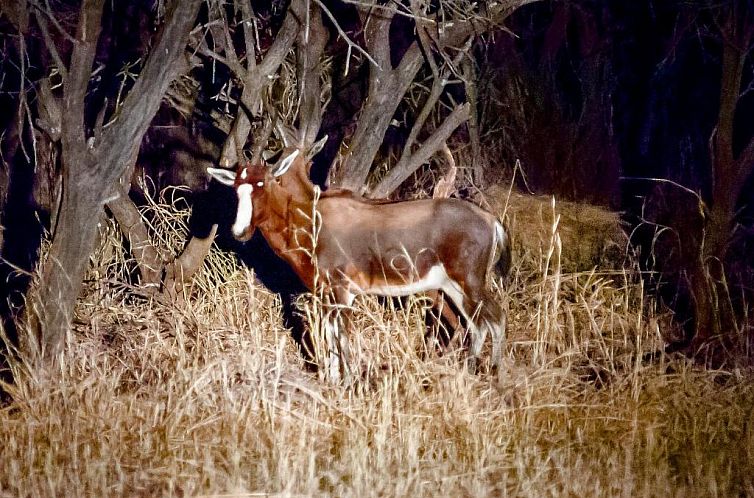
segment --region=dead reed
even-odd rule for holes
[[[278,301],[228,255],[214,249],[182,307],[167,306],[135,295],[125,284],[125,258],[117,231],[108,227],[93,264],[60,371],[43,376],[15,363],[16,383],[8,387],[13,401],[0,409],[0,496],[663,496],[754,496],[754,386],[751,371],[705,371],[676,356],[645,357],[661,348],[661,330],[672,325],[672,316],[659,314],[634,269],[566,271],[563,259],[568,250],[557,214],[551,213],[551,225],[538,232],[535,246],[519,246],[507,293],[497,293],[510,308],[508,349],[513,366],[500,376],[468,374],[460,350],[441,355],[424,341],[426,304],[418,297],[401,306],[357,299],[352,365],[362,380],[353,388],[334,386],[305,371],[280,317]],[[185,231],[185,215],[155,204],[149,212],[162,247],[175,252]],[[301,307],[316,322],[317,307],[307,300]],[[513,233],[532,230],[513,221]]]

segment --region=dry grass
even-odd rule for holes
[[[507,296],[510,312],[508,353],[515,361],[509,372],[496,377],[465,372],[460,351],[441,356],[423,345],[423,301],[413,300],[405,307],[380,306],[373,300],[360,301],[352,343],[361,380],[354,388],[330,385],[305,371],[280,318],[279,303],[227,255],[214,250],[185,306],[176,309],[141,299],[120,284],[123,256],[112,228],[93,263],[86,295],[79,302],[75,326],[61,371],[46,375],[30,374],[22,364],[16,364],[17,384],[9,387],[13,401],[0,410],[0,496],[268,496],[690,496],[754,496],[754,427],[754,388],[750,371],[704,371],[675,356],[643,361],[644,354],[660,349],[660,330],[671,318],[657,313],[633,270],[567,272],[562,267],[567,244],[553,223],[538,232],[538,245],[519,249]],[[186,227],[154,206],[163,243],[173,250]],[[532,230],[513,219],[512,229],[522,234]],[[318,310],[303,303],[315,322]]]

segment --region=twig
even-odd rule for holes
[[[625,181],[647,181],[659,183],[667,183],[672,185],[695,196],[699,201],[701,203],[705,203],[704,202],[699,193],[687,187],[672,180],[663,178],[641,177],[635,177],[621,176],[618,180]]]
[[[37,22],[40,28],[45,44],[57,67],[63,81],[65,82],[67,75],[67,69],[62,60],[47,27],[47,22],[42,17],[37,15]]]
[[[341,27],[333,15],[321,0],[315,0],[316,2],[333,23],[340,36],[344,39],[348,45],[348,57],[350,57],[351,48],[354,48],[359,52],[363,54],[373,65],[379,69],[382,69],[378,63],[374,60],[370,54],[357,44],[352,41]]]
[[[76,39],[67,32],[60,24],[56,17],[52,14],[52,10],[48,0],[45,0],[46,9],[42,8],[36,1],[30,2],[31,6],[37,9],[49,17],[53,24],[56,28],[68,41],[72,43],[76,43]]]

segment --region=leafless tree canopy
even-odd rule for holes
[[[731,281],[745,295],[750,274],[751,190],[754,144],[751,131],[753,15],[750,2],[672,2],[648,9],[641,1],[631,8],[590,2],[423,0],[301,0],[258,2],[228,0],[133,2],[20,0],[0,6],[3,60],[0,100],[11,112],[2,119],[0,185],[0,249],[12,275],[17,265],[31,271],[35,258],[14,263],[15,254],[36,252],[14,247],[14,224],[36,226],[49,237],[36,284],[20,283],[17,295],[25,295],[25,314],[8,305],[13,320],[24,320],[37,335],[28,342],[39,358],[53,359],[63,344],[101,217],[111,215],[131,244],[141,295],[169,301],[179,298],[223,225],[216,219],[189,240],[183,253],[167,257],[155,244],[137,203],[168,185],[188,185],[192,197],[212,187],[204,170],[209,166],[233,167],[242,160],[258,161],[286,145],[309,150],[320,137],[330,137],[314,166],[319,183],[371,198],[473,195],[491,183],[515,178],[521,188],[619,207],[635,214],[636,233],[645,238],[666,278],[655,284],[685,298],[695,352],[730,328],[744,305],[730,293]],[[705,76],[693,79],[689,67],[703,63]],[[656,235],[643,235],[646,226],[671,228]],[[647,199],[647,211],[633,199]]]

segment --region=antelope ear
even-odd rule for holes
[[[318,141],[314,143],[308,152],[306,158],[308,162],[318,153],[322,150],[328,139],[328,135],[326,135]]]
[[[300,152],[298,149],[296,149],[288,155],[282,159],[277,167],[273,169],[273,175],[276,177],[280,176],[286,172],[290,167]]]
[[[215,168],[209,167],[206,172],[213,178],[222,184],[229,186],[233,186],[235,183],[236,174],[232,171],[227,169],[219,168]]]

